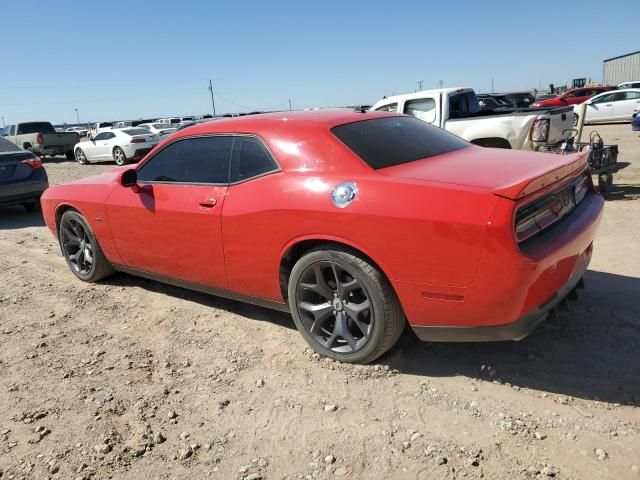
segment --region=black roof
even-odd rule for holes
[[[629,56],[635,55],[640,53],[640,51],[635,51],[637,52],[634,52],[618,56],[610,58],[603,60],[603,62],[607,62],[609,61],[618,59],[623,58]]]

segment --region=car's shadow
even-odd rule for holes
[[[267,321],[287,328],[296,329],[293,320],[289,314],[242,302],[194,291],[123,273],[118,273],[103,282],[116,286],[137,286],[151,291],[168,295],[173,297],[187,300],[198,303],[205,306],[224,310],[231,313],[243,316],[252,320]],[[213,322],[211,326],[216,326]]]
[[[603,192],[603,196],[607,201],[628,200],[635,200],[640,198],[640,186],[623,184],[616,184],[614,179],[614,184],[610,188],[608,192]]]
[[[428,377],[448,377],[461,376],[484,381],[500,381],[517,387],[587,399],[635,406],[640,405],[640,301],[640,279],[589,270],[585,276],[586,288],[580,291],[580,300],[574,304],[572,312],[546,322],[536,331],[520,342],[474,343],[421,343],[408,327],[394,348],[377,361],[406,374]],[[118,274],[107,281],[116,286],[135,286],[220,309],[254,320],[266,321],[288,328],[296,328],[289,314],[196,292],[124,274]]]
[[[32,212],[27,212],[24,207],[18,205],[14,206],[0,206],[0,230],[10,230],[23,228],[44,226],[45,224],[41,211],[38,209]]]
[[[640,405],[640,301],[640,279],[600,272],[588,271],[585,277],[586,289],[579,291],[579,302],[573,302],[572,312],[550,319],[528,337],[519,342],[479,343],[421,343],[408,328],[395,348],[379,361],[408,374],[441,377],[464,376],[480,380],[505,382],[518,387],[581,398],[636,406]],[[490,375],[489,365],[494,373]]]

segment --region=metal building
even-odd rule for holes
[[[603,61],[603,85],[617,85],[620,83],[629,81],[640,80],[640,51],[635,52],[607,59]]]

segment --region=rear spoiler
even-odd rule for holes
[[[498,196],[513,200],[519,200],[556,182],[585,169],[588,164],[588,159],[589,152],[578,152],[560,157],[566,160],[562,165],[532,179],[528,179],[518,183],[511,185],[494,189],[493,193]]]

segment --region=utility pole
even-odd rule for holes
[[[3,129],[5,126],[6,128],[5,121],[4,117],[1,117],[3,126]]]
[[[78,108],[73,109],[75,110],[77,119],[77,123],[80,124],[79,119]]]
[[[216,114],[214,98],[212,84],[211,78],[209,81],[209,85],[208,90],[210,91],[212,104],[213,112],[213,116],[216,116]]]
[[[423,89],[423,81],[421,80],[417,82],[417,90],[420,91]]]
[[[491,92],[493,95],[494,91],[494,79],[492,76],[491,81]]]
[[[439,88],[441,88],[442,90],[443,86],[443,81],[441,80],[439,80]]]
[[[290,111],[292,110],[292,106],[291,99],[288,100],[289,105],[289,109]]]

